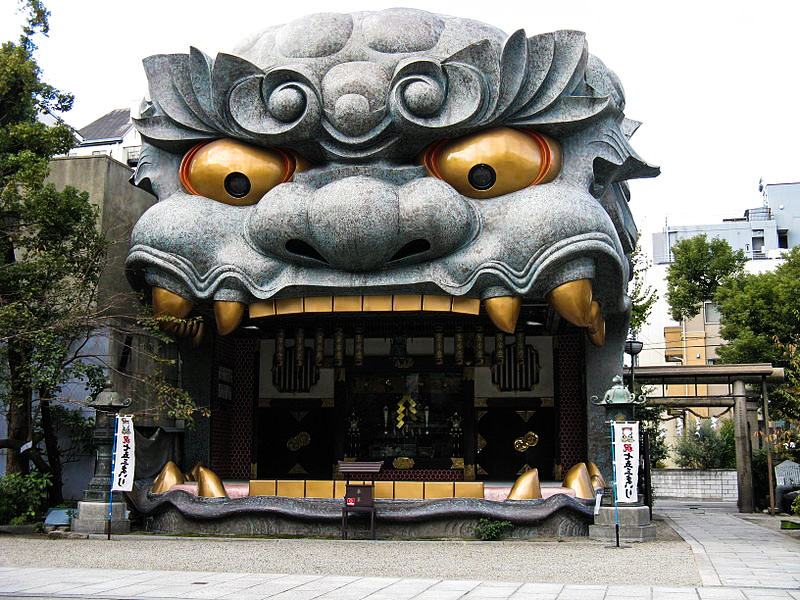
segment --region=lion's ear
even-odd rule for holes
[[[182,156],[162,150],[144,141],[141,147],[138,165],[129,180],[130,183],[162,200],[180,189],[179,174],[179,169]]]

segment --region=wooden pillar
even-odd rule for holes
[[[771,451],[772,441],[770,437],[769,421],[769,413],[768,406],[769,402],[766,378],[762,376],[762,397],[763,407],[764,429],[763,439],[767,453],[767,461],[768,481],[770,504],[769,510],[771,515],[775,514],[776,503],[773,470],[772,453]]]
[[[747,411],[747,401],[744,381],[737,380],[733,382],[735,434],[735,441],[738,487],[738,508],[740,513],[750,513],[754,512],[752,468],[748,430]]]

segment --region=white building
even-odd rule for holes
[[[69,156],[92,156],[107,155],[122,163],[134,168],[138,162],[141,143],[140,135],[133,126],[130,114],[130,109],[125,109],[115,109],[91,123],[76,132],[80,141],[78,145],[69,152]]]
[[[717,348],[725,342],[720,335],[720,314],[713,302],[705,302],[698,316],[678,323],[671,319],[666,298],[666,276],[669,265],[673,259],[672,248],[676,242],[702,234],[727,241],[734,250],[742,250],[748,259],[744,271],[751,273],[760,273],[772,270],[782,263],[782,253],[800,244],[800,183],[767,184],[762,190],[764,202],[762,207],[746,210],[742,218],[723,219],[722,223],[708,224],[668,226],[652,236],[652,249],[653,263],[647,274],[648,283],[654,288],[658,296],[649,321],[638,334],[644,345],[638,360],[638,365],[699,365],[714,364],[718,361]],[[672,386],[664,390],[668,396],[696,396],[725,394],[728,386],[700,385]],[[666,428],[668,440],[681,434],[693,419],[684,413],[681,418],[670,421]],[[725,409],[696,408],[691,411],[705,417],[719,416]],[[661,396],[662,389],[651,391],[651,396]]]
[[[742,250],[750,260],[760,260],[780,257],[782,251],[800,245],[800,183],[781,183],[764,185],[762,192],[764,200],[763,206],[746,210],[743,217],[725,218],[722,223],[691,225],[665,226],[662,232],[653,234],[653,264],[667,264],[673,260],[671,249],[677,241],[693,237],[700,234],[705,234],[710,238],[724,239],[735,250]]]

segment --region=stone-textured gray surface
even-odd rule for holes
[[[589,52],[582,32],[560,31],[527,37],[521,29],[510,36],[486,24],[409,9],[393,9],[372,13],[312,15],[249,37],[233,53],[209,57],[193,47],[189,54],[157,55],[144,60],[151,96],[136,124],[145,142],[135,181],[154,190],[160,200],[137,224],[128,261],[134,286],[158,285],[199,302],[208,299],[248,301],[276,297],[364,293],[445,293],[476,298],[498,286],[509,294],[542,299],[554,286],[585,276],[594,279],[594,295],[606,315],[628,312],[625,290],[636,230],[627,205],[626,179],[656,175],[658,171],[640,160],[627,141],[638,124],[624,118],[624,95],[617,77]],[[414,165],[429,143],[497,126],[528,127],[556,138],[563,151],[565,165],[554,181],[485,200],[468,199]],[[186,193],[177,181],[182,154],[195,143],[229,137],[258,145],[287,147],[313,162],[311,170],[269,191],[254,206],[236,207]],[[431,248],[395,262],[390,259],[401,247],[416,240],[426,240]],[[313,247],[324,260],[287,251],[289,240],[299,240]]]
[[[746,522],[733,513],[736,505],[728,504],[724,510],[709,510],[710,504],[673,504],[657,506],[691,543],[691,548],[658,520],[658,541],[617,549],[604,542],[587,540],[520,542],[412,542],[262,539],[204,540],[201,553],[196,540],[127,536],[112,544],[103,539],[57,541],[58,552],[52,552],[53,540],[6,536],[0,561],[0,596],[106,598],[110,597],[207,598],[321,598],[439,600],[453,598],[493,598],[515,600],[619,600],[631,598],[653,600],[727,600],[800,599],[798,580],[800,543],[777,531],[778,518],[767,515],[745,515],[769,523],[772,529]],[[121,564],[135,564],[137,570],[119,570]]]
[[[150,494],[147,486],[139,486],[129,495],[137,510],[147,517],[147,528],[155,532],[210,535],[262,534],[275,535],[336,536],[339,532],[343,504],[341,499],[313,499],[260,496],[233,498],[201,498],[180,490],[175,490],[160,494]],[[555,495],[543,500],[527,500],[499,502],[476,498],[449,498],[434,500],[376,500],[376,528],[378,537],[473,537],[475,525],[480,518],[506,519],[515,525],[515,537],[559,536],[563,537],[586,536],[592,517],[592,501],[584,501],[564,495]],[[356,525],[363,524],[363,519],[352,517]]]
[[[646,506],[621,506],[617,509],[610,506],[603,506],[595,517],[594,523],[589,528],[589,538],[599,540],[616,541],[617,530],[616,532],[617,519],[619,524],[619,536],[621,542],[637,542],[652,541],[656,539],[656,525],[650,521],[650,509]]]
[[[227,595],[213,584],[233,575],[292,573],[297,577],[364,577],[397,578],[411,586],[421,578],[471,580],[474,587],[482,580],[493,586],[509,581],[594,584],[697,585],[700,581],[688,544],[673,536],[664,540],[621,549],[609,548],[609,543],[580,539],[547,538],[534,541],[423,541],[207,538],[201,540],[178,537],[129,535],[116,537],[110,543],[100,536],[85,540],[61,540],[33,539],[8,536],[4,538],[4,554],[0,556],[0,568],[11,566],[92,568],[99,572],[117,574],[115,580],[123,581],[113,592],[87,573],[75,585],[87,586],[81,590],[71,589],[62,593],[135,598],[142,596],[169,597],[181,594],[196,595],[213,586],[217,596],[231,598],[271,597],[266,590],[230,590]],[[135,565],[136,569],[160,569],[160,577],[147,578],[150,590],[127,588],[131,580],[117,570],[122,565]],[[39,584],[29,576],[17,586],[6,578],[0,579],[0,592],[26,594],[33,588],[53,581],[66,582],[70,577],[39,577]],[[399,585],[377,594],[377,598],[411,598]],[[355,590],[343,589],[330,596],[340,599],[367,597],[370,592],[354,595]],[[452,597],[443,589],[435,589],[423,598],[439,600]],[[180,591],[172,587],[188,582],[205,582]],[[148,573],[137,571],[144,580]],[[486,592],[482,597],[497,597]]]
[[[702,500],[720,502],[736,502],[738,498],[738,489],[737,474],[735,469],[716,469],[706,470],[684,469],[653,469],[652,474],[653,493],[657,499]]]

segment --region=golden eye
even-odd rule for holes
[[[558,144],[553,140],[537,132],[500,127],[452,140],[445,140],[432,145],[425,154],[424,161],[431,175],[447,182],[463,195],[477,199],[490,198],[517,191],[526,187],[552,181],[561,170],[562,156]]]
[[[183,186],[189,193],[206,197],[217,201],[236,206],[246,206],[256,204],[265,193],[280,183],[288,181],[297,169],[297,162],[292,154],[275,148],[262,148],[231,139],[222,139],[197,145],[187,152],[182,161],[180,168],[180,179]]]

